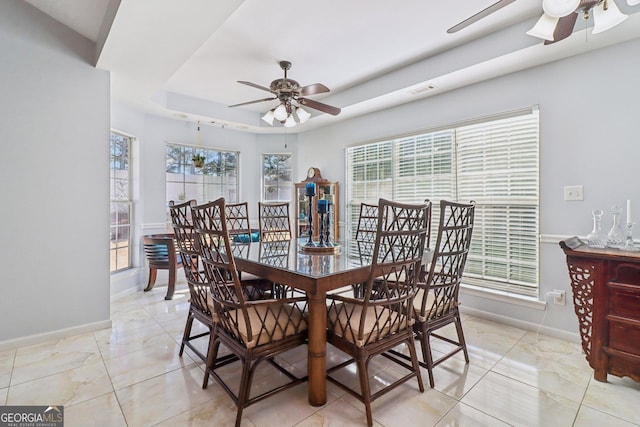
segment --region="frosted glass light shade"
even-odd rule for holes
[[[284,124],[284,127],[292,127],[296,126],[296,122],[293,116],[293,114],[289,114]]]
[[[546,40],[553,41],[554,39],[554,32],[559,20],[559,18],[551,16],[545,13],[544,13],[532,29],[527,32],[526,34]]]
[[[284,121],[287,117],[288,114],[284,105],[285,104],[279,104],[274,111],[274,117],[279,121]]]
[[[576,10],[580,4],[580,0],[543,0],[542,5],[544,12],[548,15],[557,18],[563,17],[568,15]]]
[[[270,125],[273,125],[273,121],[275,117],[273,111],[274,110],[269,110],[261,119]]]
[[[300,107],[299,106],[296,110],[296,113],[301,124],[306,122],[311,116],[312,115],[305,110]]]
[[[628,18],[628,15],[621,13],[614,0],[607,0],[599,3],[593,8],[594,20],[594,25],[592,34],[597,34],[608,30],[618,25]],[[608,6],[605,11],[604,7],[605,2]]]

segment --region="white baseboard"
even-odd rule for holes
[[[461,305],[460,308],[461,313],[488,320],[529,331],[537,332],[539,328],[540,333],[546,335],[557,338],[562,339],[579,344],[581,340],[578,332],[571,332],[538,324],[492,313],[467,306]]]
[[[112,274],[110,278],[110,294],[112,297],[130,289],[140,289],[144,288],[143,283],[144,283],[145,275],[148,274],[148,270],[145,266],[140,268],[133,268],[117,273]]]
[[[2,341],[0,341],[0,352],[26,346],[38,344],[52,340],[57,340],[76,335],[93,332],[104,329],[109,329],[113,326],[111,320],[103,320],[105,321],[96,322],[49,332],[38,334]]]

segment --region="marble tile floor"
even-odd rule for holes
[[[235,405],[212,379],[206,391],[201,388],[204,365],[188,348],[182,358],[178,357],[179,344],[188,309],[188,292],[181,286],[172,302],[163,300],[165,289],[161,287],[148,293],[136,292],[112,300],[112,329],[0,352],[0,405],[65,405],[65,426],[232,426],[235,418]],[[435,389],[428,388],[427,372],[423,372],[426,390],[420,394],[413,380],[373,402],[374,426],[625,426],[640,425],[640,383],[611,376],[608,383],[595,382],[579,345],[466,315],[463,322],[470,355],[470,364],[465,364],[461,353],[435,369]],[[313,408],[307,402],[307,387],[305,383],[273,396],[245,409],[242,426],[341,426],[366,425],[363,404],[329,383],[328,404]],[[383,358],[375,358],[370,366],[373,385],[385,382],[401,374],[395,365]],[[306,345],[284,355],[279,361],[298,373],[306,370]],[[272,385],[281,374],[265,364],[257,370],[253,391]],[[238,378],[237,364],[231,364],[221,373],[227,378]],[[339,351],[330,347],[328,356],[331,364],[345,357]],[[356,381],[353,370],[341,372],[342,380]],[[200,349],[206,351],[207,338],[199,340]],[[435,351],[444,351],[442,344],[434,342]]]

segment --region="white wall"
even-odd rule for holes
[[[0,212],[0,268],[2,272],[0,306],[0,343],[49,332],[78,328],[109,327],[109,200],[108,140],[109,136],[109,74],[92,67],[94,44],[20,0],[3,0],[0,4],[0,125],[3,163],[0,169],[1,197],[4,205]]]
[[[312,163],[333,179],[345,182],[344,148],[351,145],[521,108],[536,105],[540,106],[541,139],[540,152],[540,231],[542,235],[587,235],[591,229],[591,210],[597,208],[608,210],[613,204],[623,205],[630,198],[635,206],[633,219],[640,224],[640,148],[637,122],[640,111],[640,85],[636,84],[640,64],[640,39],[629,42],[491,80],[388,110],[360,117],[300,135],[298,143],[300,170]],[[546,292],[555,289],[567,290],[568,306],[550,305],[543,325],[572,334],[577,334],[577,323],[570,297],[570,284],[563,253],[551,236],[551,243],[542,243],[540,261],[540,300],[544,300]],[[495,316],[504,316],[514,322],[535,325],[542,321],[544,311],[466,294],[462,296],[463,307]],[[584,185],[584,202],[563,201],[563,185]],[[603,225],[608,230],[611,224],[611,215],[607,214]],[[345,207],[344,186],[341,190],[341,206]]]

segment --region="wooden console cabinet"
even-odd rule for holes
[[[628,376],[636,381],[640,381],[640,252],[632,252],[615,249],[593,249],[574,237],[559,243],[566,256],[573,294],[575,312],[578,318],[583,350],[590,365],[594,370],[594,379],[606,382],[608,373],[620,377]]]

